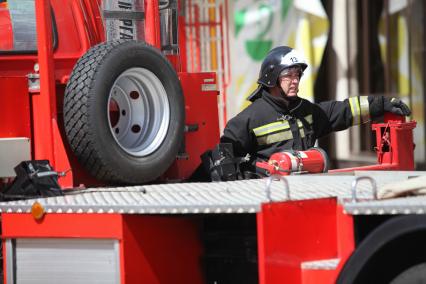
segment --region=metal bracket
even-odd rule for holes
[[[184,132],[194,132],[199,130],[199,126],[196,122],[195,124],[188,124],[184,126]]]
[[[40,91],[40,75],[37,73],[32,73],[27,75],[28,81],[28,87],[29,93],[39,93]]]
[[[266,186],[265,188],[266,196],[270,203],[271,202],[272,202],[271,193],[270,186],[271,188],[272,180],[274,179],[283,181],[286,195],[286,200],[290,200],[290,194],[289,185],[287,180],[285,177],[278,175],[273,175],[269,177],[268,177],[266,181]]]
[[[356,191],[356,187],[359,181],[364,180],[369,180],[372,186],[373,199],[376,200],[378,199],[377,192],[377,188],[376,181],[371,177],[365,176],[361,176],[363,177],[358,177],[352,182],[351,189],[352,202],[356,203],[358,200]]]

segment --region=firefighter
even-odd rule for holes
[[[317,139],[335,131],[345,130],[351,126],[368,122],[372,118],[380,117],[386,112],[391,112],[400,115],[407,116],[411,113],[409,107],[399,99],[380,96],[357,96],[341,101],[329,101],[318,103],[312,103],[307,100],[298,97],[299,86],[300,80],[307,65],[305,61],[295,49],[285,46],[281,46],[273,49],[268,53],[261,66],[258,82],[259,86],[248,99],[253,103],[228,122],[221,138],[221,143],[232,143],[234,156],[243,157],[249,154],[252,161],[259,160],[268,160],[271,154],[286,150],[305,150],[314,146]]]

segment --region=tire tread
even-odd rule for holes
[[[107,56],[118,46],[132,41],[121,40],[98,44],[87,51],[77,62],[72,72],[65,91],[63,106],[64,106],[64,118],[65,132],[69,142],[71,149],[76,156],[80,164],[96,179],[111,183],[128,184],[140,183],[140,180],[130,180],[128,176],[121,175],[117,170],[115,165],[108,164],[96,143],[96,138],[90,129],[91,125],[91,118],[88,112],[92,103],[91,96],[94,91],[94,83],[99,72],[99,67]],[[156,49],[145,43],[139,42],[142,45],[157,52],[161,55]],[[182,136],[183,134],[183,125],[182,127]]]

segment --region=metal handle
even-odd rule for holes
[[[29,175],[30,178],[35,178],[33,177],[41,178],[51,176],[63,177],[66,176],[69,171],[71,171],[71,169],[68,169],[68,170],[61,172],[52,171],[48,171],[42,172],[36,171],[30,174]]]
[[[364,180],[369,180],[372,186],[373,198],[375,199],[379,198],[377,196],[377,188],[375,180],[371,177],[365,176],[361,176],[363,177],[357,177],[352,183],[351,190],[352,198],[352,202],[356,202],[358,201],[356,191],[356,187],[359,181]]]
[[[33,177],[41,178],[51,176],[58,176],[58,172],[54,171],[50,171],[40,172],[36,171],[36,172],[29,174],[30,178],[35,178]]]
[[[271,201],[272,203],[271,193],[270,186],[271,188],[272,181],[274,178],[278,180],[282,180],[284,184],[285,188],[286,198],[288,200],[290,200],[290,196],[289,185],[287,180],[285,177],[278,175],[271,175],[266,181],[266,186],[265,190],[266,192],[266,196],[270,203]]]

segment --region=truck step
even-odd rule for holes
[[[301,263],[301,272],[302,284],[321,284],[334,283],[337,276],[337,273],[336,269],[340,261],[339,257],[332,259],[327,259],[323,260],[309,261]]]

